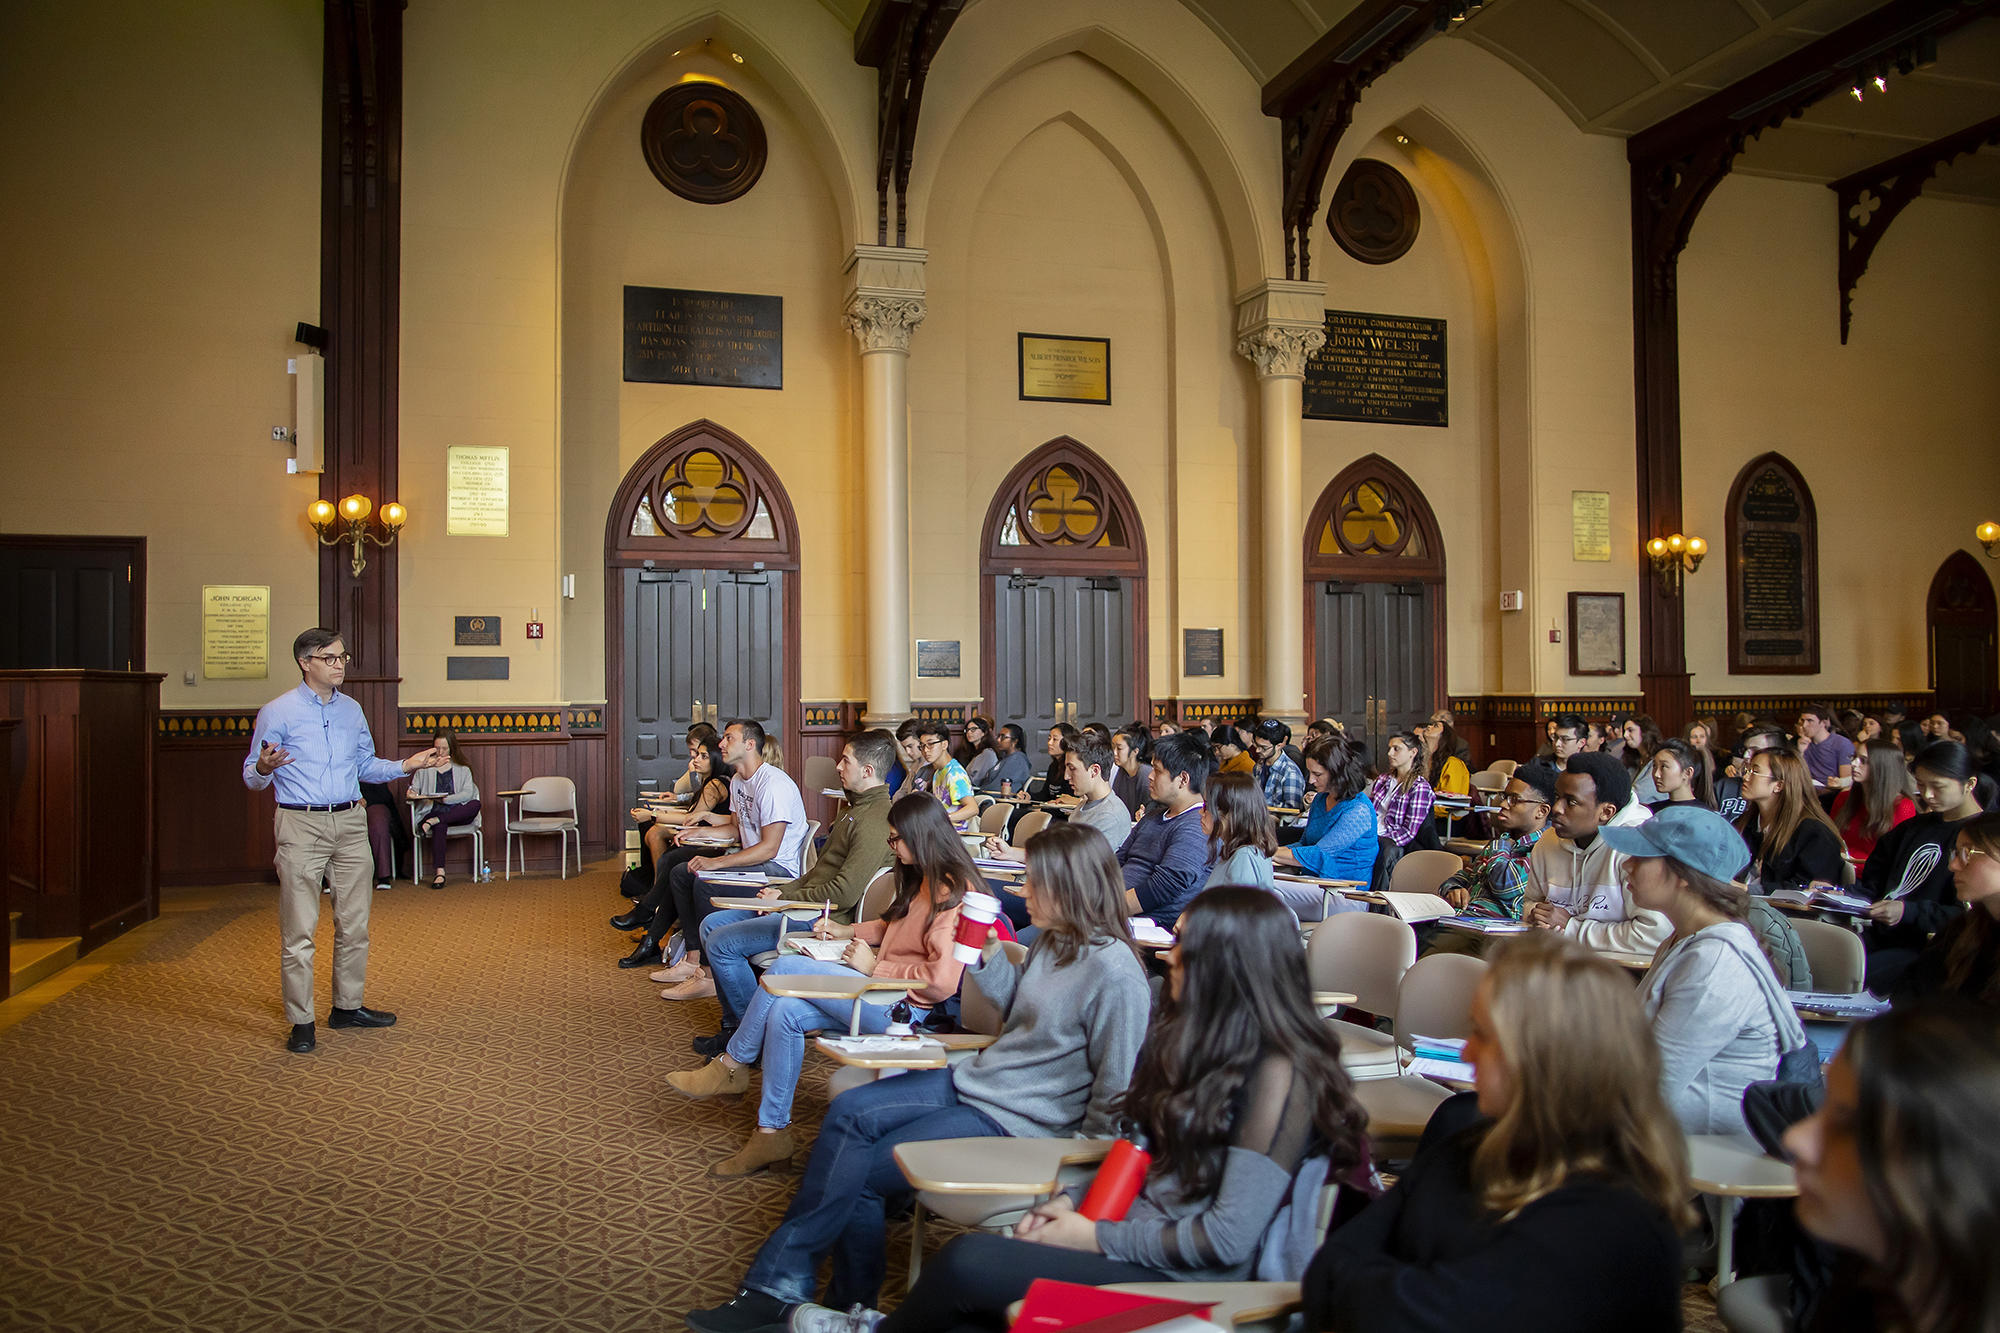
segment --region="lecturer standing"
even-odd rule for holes
[[[243,764],[244,785],[255,791],[276,785],[276,866],[280,881],[281,972],[286,1012],[292,1026],[286,1050],[305,1054],[316,1047],[313,999],[314,952],[322,879],[331,885],[336,923],[331,1028],[374,1028],[394,1025],[396,1015],[363,1007],[372,860],[359,782],[385,783],[420,769],[446,766],[450,757],[430,748],[399,763],[377,758],[365,716],[357,702],[339,692],[350,659],[337,632],[312,627],[295,638],[294,655],[303,676],[302,685],[262,707],[256,720],[252,751]]]

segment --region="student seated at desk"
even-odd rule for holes
[[[1049,760],[1044,777],[1044,789],[1040,794],[1042,799],[1051,800],[1072,795],[1064,770],[1067,748],[1079,735],[1077,728],[1065,721],[1051,727],[1047,734],[1045,747]]]
[[[1009,723],[998,727],[994,734],[995,753],[999,756],[976,786],[977,791],[990,795],[1023,793],[1032,777],[1032,766],[1028,757],[1022,752],[1025,745],[1025,734],[1019,724]]]
[[[1764,749],[1749,760],[1741,791],[1748,807],[1736,823],[1751,854],[1747,883],[1752,891],[1763,896],[1780,889],[1804,889],[1812,885],[1839,885],[1843,877],[1843,844],[1838,831],[1813,790],[1804,760],[1788,748]]]
[[[1630,789],[1625,767],[1614,757],[1597,751],[1572,754],[1558,780],[1550,825],[1556,836],[1539,838],[1530,856],[1522,919],[1530,924],[1561,933],[1591,948],[1650,955],[1670,936],[1673,924],[1662,914],[1636,906],[1622,878],[1623,855],[1600,837],[1600,829],[1612,823],[1630,803]]]
[[[1424,743],[1413,733],[1397,733],[1384,744],[1384,757],[1389,768],[1374,780],[1368,793],[1378,815],[1380,833],[1406,850],[1438,845],[1430,825],[1434,804],[1434,792],[1423,772]]]
[[[1965,910],[1954,891],[1950,862],[1959,828],[1988,807],[1993,782],[1974,770],[1966,747],[1948,740],[1925,745],[1912,764],[1919,815],[1892,828],[1877,845],[1858,876],[1858,889],[1873,901],[1869,910],[1866,989],[1879,996],[1893,992],[1902,975],[1933,938]]]
[[[448,829],[477,822],[480,812],[480,793],[469,766],[465,762],[453,732],[442,728],[434,735],[434,748],[450,756],[449,768],[423,768],[415,771],[406,793],[412,799],[416,838],[428,841],[434,872],[429,887],[441,890],[447,881],[444,866]]]
[[[1471,791],[1469,770],[1464,760],[1457,755],[1458,738],[1449,723],[1434,718],[1416,728],[1416,733],[1424,748],[1424,762],[1425,777],[1435,795],[1469,796]],[[1432,811],[1440,819],[1446,812],[1444,806],[1435,806]]]
[[[1845,1259],[1806,1325],[1808,1333],[1871,1333],[1877,1329],[1929,1333],[1973,1333],[2000,1325],[2000,1288],[1993,1259],[2000,1243],[2000,1165],[1985,1131],[2000,1120],[2000,1028],[1989,1009],[1959,1001],[1931,1000],[1858,1024],[1827,1071],[1827,1099],[1817,1112],[1786,1131],[1783,1141],[1797,1174],[1796,1219],[1809,1234],[1841,1251]]]
[[[1982,813],[1959,827],[1949,865],[1957,898],[1967,909],[1941,930],[1903,974],[1893,997],[1898,1004],[1942,994],[2000,1008],[2000,843],[2000,813]]]
[[[905,719],[896,732],[899,754],[899,767],[892,783],[892,798],[899,799],[918,790],[915,781],[924,767],[919,740],[920,723],[916,718]]]
[[[1653,756],[1651,767],[1654,784],[1661,798],[1646,805],[1655,814],[1672,804],[1691,804],[1710,809],[1715,808],[1708,766],[1703,755],[1689,742],[1670,737],[1661,741]]]
[[[1136,820],[1150,801],[1150,775],[1153,740],[1144,728],[1135,723],[1120,729],[1113,737],[1114,759],[1118,770],[1113,779],[1113,790]]]
[[[930,795],[944,807],[949,822],[963,826],[979,817],[979,806],[965,771],[949,753],[949,727],[941,721],[929,721],[920,724],[917,741],[919,757],[924,763],[911,782],[912,790]]]
[[[1142,962],[1129,936],[1118,867],[1095,833],[1058,825],[1032,840],[1023,891],[1040,934],[1023,965],[1011,963],[992,934],[980,961],[966,968],[966,979],[1005,1015],[999,1039],[965,1062],[944,1070],[921,1070],[851,1088],[831,1103],[814,1143],[802,1181],[775,1233],[762,1245],[735,1298],[719,1307],[688,1312],[685,1322],[698,1333],[784,1333],[791,1309],[813,1300],[818,1264],[831,1253],[833,1273],[823,1305],[839,1310],[875,1307],[885,1267],[886,1204],[905,1200],[911,1191],[892,1155],[897,1143],[978,1136],[1105,1137],[1115,1132],[1118,1100],[1127,1088],[1146,1029],[1151,996]]]
[[[668,899],[668,872],[697,853],[694,849],[677,848],[674,837],[686,821],[704,813],[729,813],[729,790],[727,774],[720,772],[715,756],[718,738],[706,723],[688,732],[688,769],[675,784],[677,793],[685,783],[693,795],[692,803],[682,808],[682,817],[673,821],[659,820],[651,810],[642,806],[631,811],[635,821],[643,821],[642,852],[637,886],[634,872],[628,871],[620,884],[639,904],[626,915],[612,920],[613,929],[632,930],[651,921],[655,913]]]
[[[1305,780],[1300,768],[1285,748],[1290,729],[1273,717],[1258,722],[1245,738],[1255,762],[1252,775],[1260,789],[1267,807],[1290,810],[1300,810],[1305,799]]]
[[[1007,1310],[1039,1277],[1086,1285],[1172,1281],[1226,1282],[1250,1278],[1265,1233],[1306,1161],[1363,1202],[1374,1191],[1362,1111],[1338,1062],[1339,1040],[1315,1014],[1294,921],[1269,894],[1227,886],[1198,895],[1178,923],[1178,942],[1167,954],[1168,986],[1120,1109],[1143,1136],[1153,1159],[1140,1192],[1121,1221],[1092,1221],[1076,1212],[1085,1188],[1074,1187],[1028,1213],[1010,1237],[977,1232],[956,1238],[924,1266],[919,1280],[890,1315],[805,1307],[792,1318],[793,1333],[942,1333],[967,1328],[1004,1329]]]
[[[953,957],[953,938],[965,892],[985,890],[983,880],[937,802],[921,795],[905,797],[889,809],[889,844],[895,858],[895,895],[878,920],[853,925],[821,920],[812,930],[817,939],[852,939],[840,962],[824,962],[801,954],[780,956],[767,971],[770,976],[807,975],[895,977],[916,983],[907,997],[919,1021],[958,989],[962,965]],[[792,1103],[804,1057],[806,1032],[823,1028],[845,1029],[850,1021],[852,1002],[775,996],[759,987],[742,1008],[742,1022],[722,1052],[700,1069],[667,1075],[668,1084],[692,1099],[741,1094],[749,1087],[751,1067],[761,1065],[763,1083],[756,1130],[737,1153],[711,1167],[708,1175],[734,1179],[789,1160],[795,1148],[789,1129]],[[861,1032],[884,1032],[895,997],[861,1005]]]
[[[1917,814],[1914,802],[1905,792],[1910,783],[1909,771],[1899,746],[1889,739],[1877,738],[1859,743],[1852,762],[1852,784],[1837,796],[1829,814],[1840,833],[1851,863],[1863,864],[1887,831]]]
[[[824,906],[833,922],[851,924],[867,887],[879,871],[898,860],[889,846],[891,799],[887,785],[878,775],[892,765],[897,749],[892,734],[880,729],[864,732],[845,745],[836,766],[845,796],[845,807],[833,823],[815,865],[803,877],[759,889],[756,898]],[[757,980],[749,959],[779,945],[785,933],[810,931],[814,921],[745,910],[716,910],[701,922],[700,952],[712,976],[723,1015],[719,1032],[693,1040],[696,1054],[715,1056],[726,1048],[756,992]],[[699,969],[685,961],[654,976],[656,980],[678,982],[693,978]]]
[[[1112,791],[1111,774],[1116,771],[1110,747],[1093,732],[1084,731],[1066,753],[1065,778],[1082,803],[1066,812],[1065,823],[1096,830],[1114,851],[1123,846],[1132,829],[1132,817]],[[1027,853],[996,836],[988,836],[984,846],[985,854],[992,859],[1024,860]]]
[[[1733,881],[1748,861],[1741,841],[1721,815],[1690,805],[1667,808],[1637,829],[1606,828],[1598,836],[1626,856],[1624,873],[1635,904],[1668,917],[1674,931],[1642,983],[1640,998],[1661,1055],[1663,1091],[1684,1133],[1747,1135],[1742,1099],[1748,1085],[1776,1077],[1781,1054],[1807,1046],[1807,1037],[1770,961],[1747,923],[1749,893]]]
[[[1545,834],[1557,796],[1558,773],[1552,765],[1537,759],[1515,769],[1497,804],[1499,833],[1460,870],[1444,880],[1437,891],[1463,915],[1493,919],[1518,920],[1521,916],[1531,854]]]
[[[1278,849],[1273,821],[1255,781],[1246,774],[1216,773],[1205,783],[1200,817],[1208,848],[1209,871],[1203,889],[1229,885],[1260,888],[1282,898],[1273,875],[1272,858]],[[1316,906],[1320,896],[1315,889],[1310,893]]]
[[[975,790],[979,789],[983,778],[998,762],[1000,757],[995,746],[995,728],[990,718],[975,716],[965,723],[963,743],[954,757],[959,760]]]
[[[1300,869],[1316,877],[1368,884],[1379,849],[1377,812],[1367,793],[1367,751],[1364,743],[1336,734],[1309,740],[1305,750],[1305,774],[1313,796],[1307,807],[1305,830],[1300,842],[1280,850],[1274,859],[1280,867]],[[1311,895],[1316,901],[1305,903],[1303,895],[1285,897],[1303,921],[1321,919],[1326,897],[1315,889]],[[1335,900],[1335,910],[1344,910],[1345,900]]]
[[[1208,869],[1207,840],[1201,826],[1202,791],[1214,765],[1210,746],[1197,730],[1161,738],[1155,744],[1150,793],[1157,804],[1140,820],[1116,855],[1126,886],[1125,901],[1128,915],[1146,915],[1168,929],[1198,890]]]
[[[1393,1189],[1328,1237],[1302,1282],[1305,1329],[1445,1333],[1616,1329],[1623,1333],[1678,1333],[1682,1326],[1680,1233],[1693,1220],[1684,1141],[1661,1095],[1658,1058],[1630,981],[1622,970],[1569,941],[1533,932],[1501,943],[1475,993],[1465,1057],[1475,1067],[1479,1121],[1426,1142]],[[1436,1116],[1442,1132],[1461,1119],[1449,1102]]]

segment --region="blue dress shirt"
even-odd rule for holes
[[[280,805],[331,805],[360,799],[360,781],[385,783],[406,775],[401,764],[376,757],[368,724],[359,704],[338,691],[325,703],[302,681],[298,687],[266,704],[258,713],[249,753],[243,765],[244,783],[251,790],[262,790],[275,784]],[[293,761],[267,775],[259,774],[256,767],[263,742],[287,750]]]

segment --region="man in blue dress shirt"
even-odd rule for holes
[[[243,764],[244,784],[254,791],[276,786],[276,867],[280,880],[281,973],[286,1012],[292,1026],[285,1048],[297,1054],[311,1051],[317,1045],[313,1003],[314,937],[319,920],[322,879],[330,884],[334,900],[335,950],[330,1028],[390,1027],[396,1015],[363,1007],[373,864],[359,782],[386,783],[421,768],[446,767],[450,756],[432,748],[399,763],[377,758],[365,716],[357,703],[339,692],[350,659],[337,632],[315,627],[300,634],[293,645],[303,684],[262,707],[256,720],[252,751]]]

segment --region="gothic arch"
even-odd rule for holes
[[[1961,548],[1945,558],[1931,581],[1926,600],[1927,641],[1930,683],[1934,693],[1934,706],[1952,715],[1967,711],[1990,714],[2000,696],[2000,682],[1996,682],[1996,649],[2000,649],[2000,623],[1994,588],[1982,561]]]
[[[1816,506],[1810,488],[1799,470],[1779,452],[1767,452],[1749,461],[1736,476],[1728,495],[1725,513],[1728,667],[1731,674],[1817,674],[1820,670],[1820,640]],[[1753,573],[1770,593],[1768,600],[1754,596],[1746,581]],[[1798,591],[1794,602],[1783,595],[1793,587]]]
[[[1304,606],[1306,677],[1311,711],[1325,711],[1318,694],[1319,628],[1314,596],[1319,583],[1334,580],[1357,583],[1423,583],[1433,585],[1429,591],[1431,692],[1435,707],[1449,698],[1446,682],[1446,561],[1442,534],[1434,513],[1420,486],[1396,465],[1378,454],[1370,454],[1346,466],[1322,491],[1306,524]]]

